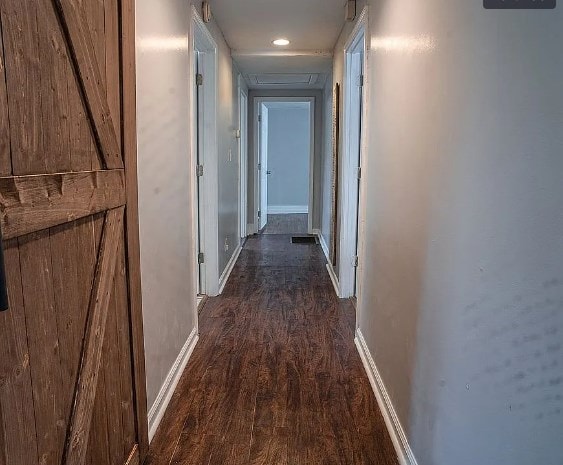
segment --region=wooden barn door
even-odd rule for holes
[[[10,310],[0,313],[0,465],[138,465],[145,455],[147,444],[146,403],[140,299],[136,183],[134,37],[134,0],[0,0],[0,209]]]

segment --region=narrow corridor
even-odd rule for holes
[[[289,235],[259,235],[248,239],[222,296],[209,299],[201,315],[200,338],[152,444],[147,465],[180,464],[184,465],[313,464],[396,465],[396,455],[371,387],[354,344],[354,310],[350,302],[337,299],[325,267],[325,260],[319,245],[291,244]]]

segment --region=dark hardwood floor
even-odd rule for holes
[[[354,343],[354,310],[349,301],[340,301],[336,296],[325,268],[324,256],[318,245],[291,244],[288,235],[258,235],[248,239],[222,296],[208,300],[200,316],[200,338],[152,444],[147,465],[177,464],[188,465],[334,465],[397,465],[396,455]]]
[[[268,214],[268,220],[265,227],[262,231],[262,234],[308,234],[308,214]]]

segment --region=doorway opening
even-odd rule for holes
[[[217,90],[217,45],[194,7],[192,13],[193,20],[192,81],[193,96],[192,121],[193,141],[192,146],[193,174],[195,178],[193,193],[193,213],[195,220],[194,241],[195,271],[198,300],[198,305],[206,295],[215,296],[218,291],[218,253],[216,242],[218,216],[217,191],[217,112],[216,108]]]
[[[360,189],[362,168],[363,140],[364,129],[366,125],[365,116],[365,98],[364,91],[366,72],[365,60],[366,52],[366,11],[364,10],[345,48],[345,70],[343,86],[344,108],[343,125],[342,194],[342,212],[340,220],[340,243],[339,278],[340,298],[357,298],[359,291],[359,259],[361,212]]]
[[[315,97],[255,97],[254,102],[255,126],[255,171],[257,178],[255,185],[255,203],[258,207],[255,213],[254,222],[257,232],[265,234],[313,234],[313,193]]]

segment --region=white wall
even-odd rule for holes
[[[563,11],[485,11],[480,1],[452,0],[374,0],[370,2],[369,105],[368,153],[363,175],[367,209],[362,225],[366,248],[360,259],[363,291],[359,303],[359,325],[420,465],[558,465],[562,463],[563,389],[563,131]]]
[[[210,23],[208,27],[219,46],[218,91],[218,165],[219,187],[219,222],[218,239],[219,261],[219,276],[223,273],[230,259],[240,244],[239,223],[239,184],[239,178],[238,139],[236,139],[236,129],[238,129],[238,71],[234,68],[230,50],[216,24]],[[229,246],[227,251],[225,245]]]
[[[194,219],[191,214],[192,192],[195,168],[190,161],[190,107],[191,103],[190,77],[194,71],[189,67],[192,44],[188,45],[192,12],[190,2],[179,0],[164,0],[156,3],[149,0],[137,0],[136,9],[137,37],[137,91],[139,210],[141,253],[141,271],[148,400],[150,410],[164,388],[183,348],[197,326],[193,243]],[[217,100],[218,104],[218,196],[219,212],[217,237],[213,246],[219,250],[219,276],[240,243],[239,233],[238,174],[239,165],[238,142],[234,134],[238,126],[238,72],[233,66],[229,48],[215,22],[206,25],[218,46]],[[225,250],[225,239],[229,247]]]
[[[188,4],[181,0],[164,0],[156,3],[150,0],[137,0],[136,5],[137,43],[137,96],[139,209],[142,289],[148,404],[151,408],[175,360],[196,324],[195,299],[196,291],[193,285],[193,244],[190,202],[192,171],[190,164],[189,141],[190,124],[189,115],[190,108],[188,40],[190,12]]]
[[[310,109],[307,103],[297,105],[290,103],[281,103],[269,107],[268,130],[268,171],[272,172],[268,177],[268,207],[289,207],[293,207],[292,211],[286,213],[296,213],[307,207],[309,202],[309,178],[311,149],[310,116]]]

